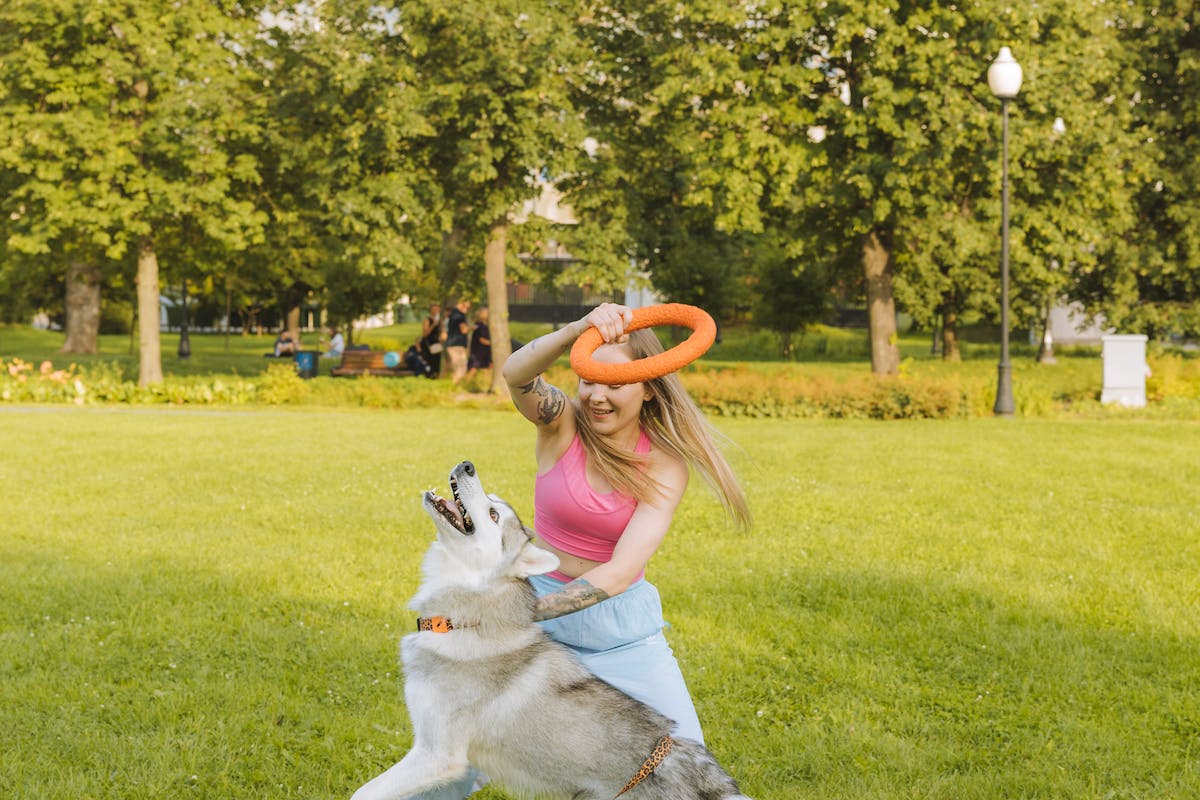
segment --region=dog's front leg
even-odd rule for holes
[[[437,753],[415,747],[407,753],[402,760],[363,786],[353,794],[352,800],[401,800],[449,783],[466,775],[470,766],[465,758],[452,758],[443,752]]]

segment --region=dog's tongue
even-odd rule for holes
[[[435,498],[435,506],[439,512],[457,528],[465,533],[469,531],[470,526],[468,521],[468,517],[458,503],[439,496]]]
[[[440,513],[456,522],[461,523],[461,516],[458,512],[456,505],[449,502],[440,496],[436,498],[435,504]]]

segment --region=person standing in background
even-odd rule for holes
[[[476,323],[471,335],[468,356],[468,367],[465,379],[469,380],[477,371],[490,369],[492,365],[490,330],[488,324],[488,308],[482,307],[476,313]]]
[[[429,377],[435,378],[440,374],[441,356],[444,346],[442,340],[442,312],[441,305],[435,302],[431,304],[429,314],[422,323],[422,333],[419,341],[420,353],[430,367]]]
[[[452,381],[456,384],[460,383],[466,375],[468,355],[468,336],[470,332],[467,315],[471,306],[471,300],[460,299],[449,313],[446,332],[445,351],[450,368]]]

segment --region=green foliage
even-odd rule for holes
[[[18,359],[0,360],[0,402],[13,404],[40,403],[86,405],[111,404],[192,406],[285,406],[352,407],[402,409],[461,406],[496,407],[500,402],[485,395],[467,399],[457,395],[448,380],[430,381],[423,378],[339,378],[321,377],[309,380],[300,378],[293,362],[269,365],[261,376],[245,377],[224,375],[167,377],[163,382],[143,387],[125,377],[121,368],[108,365],[55,367],[49,360],[36,365]]]
[[[419,78],[421,108],[430,130],[420,143],[430,178],[444,194],[438,209],[441,239],[431,241],[425,260],[439,270],[441,288],[473,296],[482,282],[483,250],[492,227],[520,210],[522,202],[538,197],[541,179],[552,179],[570,172],[575,159],[581,154],[585,133],[568,92],[569,81],[586,56],[577,43],[571,7],[554,4],[532,4],[518,0],[470,0],[455,3],[421,0],[405,4],[403,19],[413,67]]]
[[[1200,360],[1195,358],[1187,359],[1176,353],[1150,353],[1147,359],[1149,374],[1146,381],[1147,401],[1161,401],[1171,398],[1200,399]]]
[[[586,82],[577,89],[600,146],[592,158],[580,163],[578,175],[565,183],[570,201],[587,210],[606,203],[626,209],[634,260],[668,299],[698,304],[724,319],[741,307],[755,307],[767,292],[752,286],[759,271],[779,264],[778,242],[795,239],[795,226],[786,225],[766,236],[769,210],[784,202],[805,168],[807,115],[795,99],[808,93],[810,80],[796,55],[807,50],[802,40],[808,19],[798,9],[768,9],[707,2],[682,4],[656,1],[607,4],[589,9],[580,32],[593,44]],[[793,270],[800,270],[793,245],[784,254]]]
[[[135,251],[162,258],[167,263],[196,258],[200,270],[215,267],[213,252],[239,252],[260,238],[264,218],[245,195],[258,180],[257,162],[242,149],[257,134],[253,111],[257,96],[244,90],[249,80],[242,54],[257,34],[257,20],[243,8],[153,1],[102,5],[84,0],[58,0],[48,3],[13,0],[0,8],[0,130],[0,234],[4,240],[0,268],[31,271],[44,281],[63,272],[68,260],[91,266],[112,285],[133,285]],[[139,295],[148,308],[158,305],[157,265],[139,279]],[[158,362],[157,327],[145,326],[143,347],[147,362]],[[145,363],[140,373],[145,381],[158,380],[160,363]]]
[[[359,2],[322,3],[299,14],[278,16],[249,53],[267,98],[262,124],[265,134],[252,152],[263,165],[262,210],[272,218],[265,244],[239,266],[261,293],[271,289],[291,309],[312,289],[335,321],[344,322],[383,308],[413,283],[423,264],[418,248],[438,222],[429,209],[439,204],[437,183],[428,180],[425,165],[414,143],[431,132],[421,109],[422,88],[415,75],[407,42],[376,6]]]
[[[321,306],[339,323],[373,311],[406,292],[424,302],[460,293],[480,299],[485,233],[529,219],[526,206],[549,181],[564,191],[579,224],[527,221],[510,233],[506,264],[523,279],[611,288],[644,273],[670,299],[699,303],[723,319],[749,318],[789,338],[831,301],[858,301],[864,236],[880,243],[905,312],[927,326],[943,315],[996,317],[1001,110],[983,78],[1000,45],[1012,46],[1027,79],[1011,104],[1012,308],[1022,327],[1066,297],[1124,329],[1161,336],[1198,331],[1195,148],[1198,79],[1195,17],[1187,3],[1141,0],[1117,6],[1055,0],[1022,10],[996,0],[967,4],[892,2],[763,5],[652,0],[598,4],[410,0],[391,7],[351,0],[295,7],[195,4],[12,0],[0,10],[0,309],[7,319],[59,303],[61,277],[69,261],[100,268],[106,292],[130,295],[132,243],[151,240],[169,284],[187,277],[198,294],[222,308]],[[562,271],[523,268],[515,254],[538,252],[553,239],[577,257]]]
[[[168,2],[129,4],[119,8],[74,0],[56,0],[54,13],[47,13],[46,4],[17,0],[5,4],[2,25],[5,128],[0,140],[0,160],[8,247],[31,256],[74,250],[102,262],[118,262],[130,252],[133,240],[149,235],[171,236],[178,228],[159,228],[164,220],[193,224],[201,235],[237,251],[252,241],[262,222],[241,190],[256,180],[255,162],[234,152],[236,143],[253,134],[254,126],[246,116],[254,98],[243,92],[246,75],[234,52],[254,39],[256,22],[243,14],[201,5],[183,10]]]
[[[962,418],[974,414],[978,405],[971,397],[980,387],[954,380],[925,378],[880,379],[861,375],[842,381],[828,375],[799,376],[782,373],[767,375],[736,366],[729,368],[690,371],[683,376],[685,385],[698,404],[709,413],[720,417],[862,419]]]
[[[1132,3],[1120,19],[1121,34],[1136,75],[1138,96],[1132,112],[1146,163],[1141,172],[1137,201],[1138,225],[1125,243],[1126,267],[1133,275],[1124,275],[1120,284],[1123,316],[1111,315],[1125,326],[1154,334],[1200,335],[1200,317],[1196,301],[1200,285],[1200,166],[1194,156],[1200,124],[1200,35],[1194,5],[1176,0],[1142,0]]]

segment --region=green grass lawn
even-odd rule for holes
[[[1200,424],[1179,422],[979,419],[935,422],[794,422],[721,420],[757,518],[751,534],[729,532],[714,498],[694,486],[649,573],[663,593],[672,642],[695,696],[710,747],[756,800],[807,798],[1191,798],[1200,796],[1200,508]],[[511,411],[426,409],[405,412],[0,407],[0,481],[5,488],[0,534],[0,798],[342,798],[403,754],[409,743],[396,643],[413,625],[406,606],[431,532],[418,498],[464,457],[476,462],[486,485],[531,518],[534,464],[530,426]]]

